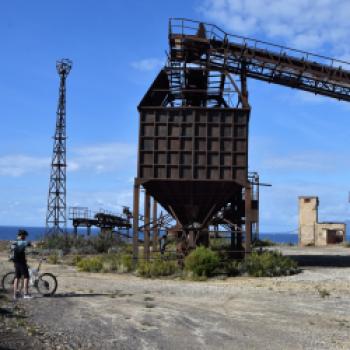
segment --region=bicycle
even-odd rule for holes
[[[52,296],[56,292],[57,286],[57,280],[55,276],[51,273],[43,273],[39,274],[40,269],[42,262],[47,259],[40,258],[39,263],[37,269],[33,269],[28,266],[29,274],[29,287],[34,287],[37,289],[38,293],[44,296]],[[13,288],[15,276],[15,272],[11,271],[4,275],[1,281],[1,285],[2,289],[8,292],[12,290]]]

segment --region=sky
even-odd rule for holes
[[[50,168],[57,103],[59,78],[55,66],[56,59],[69,58],[74,62],[67,80],[67,205],[121,212],[123,204],[132,206],[132,191],[136,168],[138,125],[137,106],[166,59],[168,21],[169,17],[183,17],[213,23],[230,33],[242,35],[350,61],[350,23],[348,19],[350,4],[347,0],[210,0],[206,1],[188,0],[169,1],[159,0],[138,1],[86,0],[62,0],[58,2],[43,0],[14,0],[0,2],[0,65],[2,69],[0,81],[0,225],[44,226],[45,220]],[[349,218],[349,171],[350,107],[348,103],[250,79],[248,83],[251,107],[249,169],[259,172],[261,181],[273,185],[261,188],[260,223],[262,232],[291,232],[297,230],[298,220],[297,196],[316,195],[320,198],[320,221],[343,221]]]

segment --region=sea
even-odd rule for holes
[[[17,233],[19,229],[24,229],[28,231],[29,235],[28,240],[36,240],[40,239],[44,236],[45,232],[45,227],[32,227],[20,226],[22,227],[16,226],[0,226],[0,240],[12,240],[16,238]],[[260,239],[267,239],[272,241],[276,243],[285,243],[298,244],[298,235],[293,233],[260,233]],[[86,230],[82,229],[78,229],[78,234],[85,234]],[[100,231],[96,228],[91,231],[92,234],[96,234]],[[73,232],[73,228],[68,228],[68,232]]]
[[[16,238],[17,233],[19,229],[24,229],[28,231],[29,235],[28,240],[39,240],[44,236],[45,232],[45,227],[32,227],[20,226],[22,227],[14,226],[0,226],[0,240],[12,240]],[[293,244],[298,244],[298,233],[278,233],[280,232],[268,233],[263,232],[259,234],[259,238],[263,240],[269,240],[276,243]],[[80,228],[78,230],[78,234],[85,234],[87,229]],[[98,234],[99,230],[98,228],[92,228],[91,232],[94,236],[94,234]],[[73,228],[67,228],[68,232],[73,232]],[[347,240],[350,240],[350,235],[347,231]]]

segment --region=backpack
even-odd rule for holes
[[[12,241],[10,246],[9,261],[10,261],[14,262],[16,258],[17,248],[17,243],[16,241]]]

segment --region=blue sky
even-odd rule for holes
[[[350,12],[350,4],[344,0],[297,1],[258,0],[160,1],[111,1],[63,0],[59,2],[38,0],[28,1],[13,0],[0,3],[1,73],[0,84],[1,120],[0,139],[0,225],[44,225],[58,89],[58,76],[55,69],[55,61],[63,56],[73,60],[73,68],[68,78],[67,103],[68,164],[67,185],[67,201],[69,206],[78,205],[120,211],[122,205],[132,205],[132,183],[136,170],[136,161],[138,116],[136,106],[164,62],[167,48],[168,17],[185,17],[214,23],[231,33],[240,34],[312,51],[350,61],[349,25],[347,16]],[[297,195],[318,195],[320,199],[320,220],[346,220],[349,216],[348,192],[350,188],[349,173],[350,104],[282,87],[249,80],[249,95],[252,108],[250,131],[250,169],[259,171],[262,181],[274,185],[261,190],[261,231],[286,232],[297,229]]]

